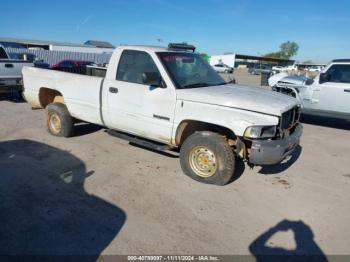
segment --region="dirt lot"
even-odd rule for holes
[[[261,80],[261,76],[259,75],[252,75],[248,74],[248,69],[235,69],[233,74],[221,74],[223,78],[227,81],[231,78],[233,77],[236,81],[236,83],[244,85],[247,85],[260,86]]]
[[[0,254],[119,254],[253,254],[264,253],[281,254],[349,254],[350,189],[350,125],[344,122],[325,119],[307,118],[301,145],[289,161],[277,166],[251,168],[240,164],[235,182],[223,187],[200,184],[183,175],[180,168],[178,159],[129,145],[126,141],[109,136],[102,128],[91,125],[79,125],[76,137],[67,139],[50,136],[45,129],[44,110],[31,110],[28,104],[2,100],[0,106]]]

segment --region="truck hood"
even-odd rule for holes
[[[281,116],[283,112],[284,112],[299,104],[295,98],[265,89],[261,88],[248,86],[227,84],[227,85],[185,89],[177,89],[177,99],[186,101],[190,101],[234,108],[262,113],[272,115]]]
[[[303,76],[288,76],[286,77],[285,77],[279,80],[279,82],[282,82],[286,84],[296,85],[301,86],[299,85],[304,85],[308,79],[307,77]]]

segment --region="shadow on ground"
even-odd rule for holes
[[[283,172],[293,165],[299,158],[302,152],[302,148],[299,144],[295,149],[290,157],[286,160],[281,162],[281,163],[274,165],[270,165],[262,166],[260,170],[257,172],[260,174],[269,175],[278,174],[282,172]]]
[[[95,261],[101,253],[117,235],[126,220],[126,215],[121,209],[93,195],[88,194],[84,189],[84,180],[95,172],[87,172],[85,165],[82,161],[70,153],[38,142],[27,140],[14,140],[0,143],[0,255],[84,255],[84,260]]]
[[[349,120],[333,118],[328,117],[316,116],[309,115],[303,114],[301,117],[301,122],[303,123],[321,126],[333,128],[348,130],[350,130],[350,122]]]
[[[255,240],[250,244],[249,249],[252,255],[256,257],[257,262],[268,261],[302,261],[323,262],[328,261],[325,255],[321,249],[314,240],[314,235],[312,229],[306,224],[302,221],[295,221],[283,220],[273,227],[269,229],[261,235]],[[288,231],[289,230],[293,231],[296,248],[293,250],[286,249],[282,247],[274,246],[269,246],[269,240],[274,235],[279,232],[284,232]]]
[[[233,175],[231,179],[228,183],[229,184],[233,183],[234,182],[240,178],[244,172],[245,170],[245,164],[241,158],[236,158],[235,167],[234,175]]]
[[[98,131],[102,129],[104,127],[97,125],[85,122],[80,122],[76,124],[75,123],[74,130],[74,137],[82,136],[90,134]]]

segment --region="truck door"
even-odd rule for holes
[[[109,79],[104,85],[108,92],[107,100],[108,106],[108,121],[107,125],[116,129],[144,137],[167,143],[171,142],[171,138],[174,118],[174,113],[176,101],[176,94],[173,88],[165,88],[149,86],[143,83],[142,76],[143,72],[160,74],[158,69],[152,57],[147,52],[132,50],[124,50],[120,58],[115,79]]]
[[[335,64],[328,69],[326,73],[328,77],[328,81],[324,83],[317,83],[314,88],[313,93],[313,100],[315,103],[315,109],[326,112],[329,111],[350,114],[350,64]]]

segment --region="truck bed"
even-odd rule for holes
[[[40,91],[47,89],[55,90],[61,94],[69,111],[72,116],[82,120],[97,124],[102,124],[100,113],[100,91],[103,80],[103,77],[98,77],[51,70],[29,67],[24,67],[22,72],[23,76],[24,94],[27,101],[34,107],[43,107],[42,97],[40,97]]]
[[[71,73],[84,75],[101,77],[105,77],[107,69],[108,68],[96,66],[78,66],[76,67],[62,67],[58,70],[56,71],[61,71]]]

